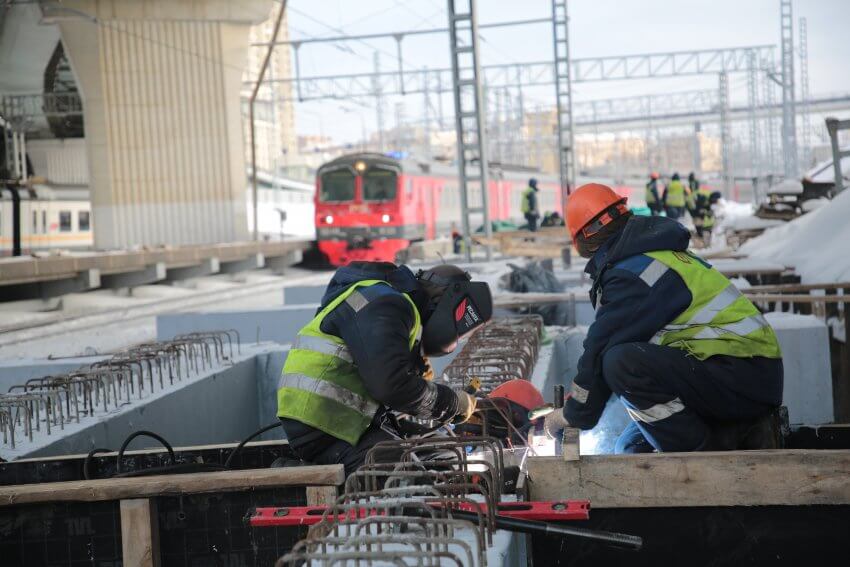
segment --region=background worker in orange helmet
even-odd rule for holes
[[[568,227],[579,253],[589,260],[586,270],[593,280],[590,296],[597,313],[590,327],[565,409],[546,416],[545,427],[549,433],[567,427],[594,428],[612,392],[618,396],[633,421],[616,442],[616,452],[682,451],[775,448],[779,442],[778,407],[782,401],[783,371],[780,348],[773,330],[755,306],[725,277],[701,259],[688,252],[689,232],[676,220],[659,216],[633,216],[626,207],[626,200],[604,185],[591,183],[578,188],[568,199],[566,213]]]

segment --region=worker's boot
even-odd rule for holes
[[[711,424],[711,431],[710,440],[705,450],[720,451],[770,449],[778,449],[784,447],[784,439],[789,432],[787,408],[783,406],[773,410],[769,413],[752,420],[728,422],[716,422]]]

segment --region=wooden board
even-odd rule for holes
[[[803,294],[772,294],[750,293],[746,290],[741,291],[753,302],[770,302],[793,303],[843,303],[850,302],[850,296],[838,295],[823,295],[823,296]]]
[[[99,479],[95,480],[4,486],[0,488],[0,507],[31,503],[65,501],[98,501],[153,497],[157,496],[244,490],[248,489],[290,486],[306,486],[339,485],[344,482],[343,465],[323,465],[284,468],[260,469],[129,478]]]
[[[742,291],[748,293],[795,293],[819,290],[835,290],[839,289],[850,288],[850,282],[844,282],[840,283],[803,284],[756,285]]]
[[[157,567],[161,566],[159,544],[159,525],[156,508],[156,502],[152,499],[130,499],[120,501],[122,548],[122,562],[124,567]]]
[[[769,451],[754,451],[582,456],[579,461],[565,461],[560,457],[533,457],[528,460],[530,497],[535,500],[590,499],[594,508],[614,508],[777,505],[817,505],[850,504],[850,450],[773,450]]]
[[[575,301],[575,294],[567,293],[542,293],[507,293],[499,294],[494,296],[494,306],[503,308],[520,307],[554,304]]]

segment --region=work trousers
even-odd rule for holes
[[[293,420],[281,418],[291,448],[297,457],[309,463],[316,464],[344,464],[346,478],[364,463],[366,455],[373,446],[382,441],[397,440],[401,438],[397,429],[387,415],[379,413],[355,445]]]
[[[624,405],[632,420],[617,442],[614,450],[619,453],[662,451],[692,451],[704,449],[708,442],[712,423],[752,420],[765,415],[781,404],[783,381],[782,360],[761,357],[743,358],[717,355],[702,361],[689,354],[685,350],[646,343],[628,343],[612,347],[603,355],[603,378]]]
[[[532,232],[537,232],[537,225],[539,216],[535,213],[525,213],[525,218],[528,224],[528,230]]]
[[[684,215],[684,207],[666,206],[666,216],[674,219],[678,219]]]

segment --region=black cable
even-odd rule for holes
[[[107,448],[93,448],[87,455],[84,461],[83,466],[83,475],[85,480],[91,480],[91,477],[89,469],[92,459],[96,454],[101,453],[105,453],[113,451]]]
[[[133,433],[126,438],[118,452],[116,468],[116,475],[122,472],[122,460],[124,452],[126,448],[132,440],[139,436],[145,436],[153,438],[159,441],[168,451],[172,466],[176,465],[175,453],[171,445],[162,437],[154,432],[144,430],[140,430]]]
[[[262,428],[253,433],[238,444],[230,454],[224,463],[224,467],[229,470],[230,464],[235,455],[250,441],[256,437],[274,428],[282,426],[282,422],[279,420]]]

